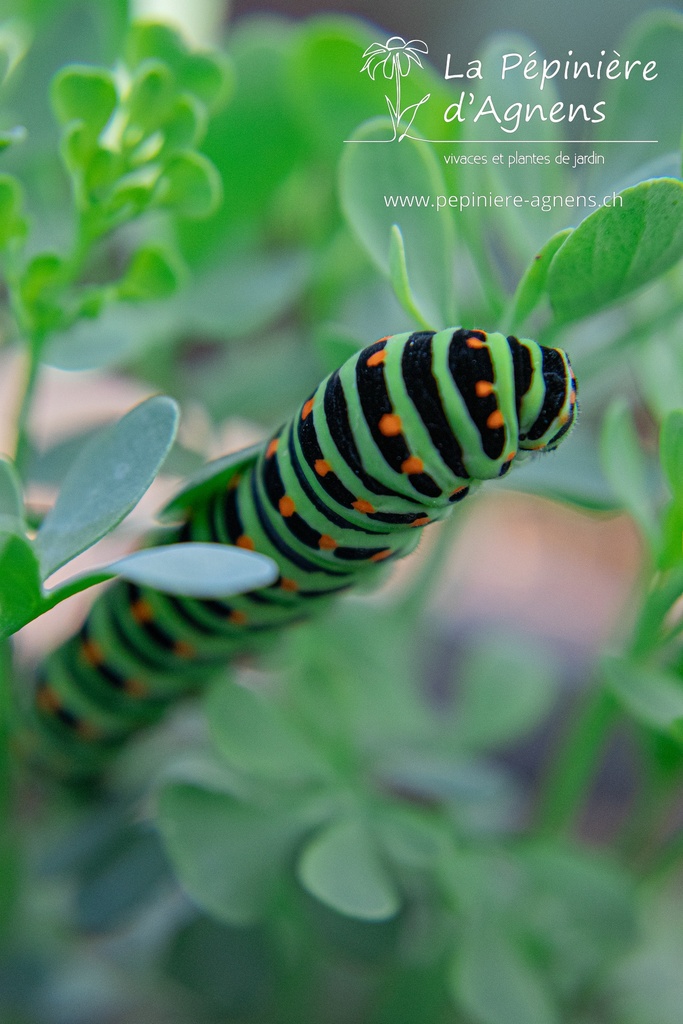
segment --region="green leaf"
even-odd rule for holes
[[[408,276],[404,243],[399,226],[394,224],[391,229],[389,259],[389,273],[392,286],[397,297],[406,311],[421,325],[428,328],[429,326],[422,318],[416,304],[415,299],[412,293]]]
[[[125,60],[130,69],[137,69],[142,62],[151,59],[162,61],[175,71],[181,67],[187,55],[187,47],[180,33],[168,25],[152,21],[141,20],[134,23],[129,31],[125,47]]]
[[[0,533],[0,636],[7,637],[39,614],[41,598],[40,582],[37,560],[29,543],[25,538],[12,533]]]
[[[510,315],[510,331],[518,331],[540,301],[546,288],[548,274],[551,262],[557,251],[571,234],[573,230],[568,228],[557,233],[548,240],[526,270],[521,279],[514,294],[512,304],[512,311]]]
[[[623,203],[601,207],[582,222],[560,248],[552,260],[548,274],[548,288],[551,304],[558,320],[567,321],[593,314],[610,303],[626,296],[670,269],[683,255],[683,183],[674,179],[661,178],[644,182],[619,194]]]
[[[182,516],[184,511],[200,503],[211,494],[226,486],[234,476],[253,466],[264,447],[262,442],[211,461],[202,467],[186,481],[181,491],[174,497],[161,514],[162,521]]]
[[[227,107],[211,120],[202,148],[220,171],[225,196],[229,198],[211,220],[200,225],[189,223],[182,225],[185,255],[196,262],[210,253],[224,255],[225,235],[237,223],[248,225],[248,236],[254,235],[254,227],[269,219],[278,190],[298,168],[310,166],[310,140],[293,106],[289,93],[288,69],[293,41],[298,35],[298,26],[292,20],[264,16],[258,19],[238,19],[229,36],[230,57],[235,62],[236,82],[235,93]]]
[[[277,564],[267,556],[227,545],[208,543],[179,543],[139,551],[108,565],[106,569],[130,581],[149,586],[166,593],[203,598],[225,597],[268,586],[278,578],[279,572]]]
[[[376,119],[361,125],[347,145],[340,162],[339,184],[342,207],[349,224],[379,269],[386,275],[390,275],[390,241],[393,224],[399,226],[405,248],[406,271],[415,305],[423,322],[437,328],[442,328],[456,321],[453,305],[453,283],[454,243],[449,210],[437,210],[434,197],[445,194],[445,183],[435,156],[429,144],[408,139],[391,144],[391,123],[385,119]],[[426,201],[426,205],[394,207],[384,199],[397,195],[415,196]]]
[[[241,802],[229,794],[209,791],[191,785],[174,783],[164,787],[159,798],[159,825],[168,851],[182,885],[193,899],[215,917],[232,924],[244,926],[255,922],[265,914],[280,876],[302,830],[308,826],[286,807],[275,806],[265,810]]]
[[[379,857],[367,828],[361,819],[350,818],[335,822],[319,832],[306,846],[297,864],[297,874],[302,885],[314,896],[339,913],[364,920],[383,920],[394,916],[400,909],[401,899],[396,887]]]
[[[506,935],[490,924],[471,922],[463,932],[450,975],[450,985],[454,1003],[477,1024],[559,1024],[560,1018],[558,1010],[553,1006],[539,973]]]
[[[53,80],[51,88],[51,99],[56,115],[62,124],[78,121],[86,125],[89,137],[97,137],[109,120],[115,109],[118,101],[116,85],[112,74],[104,68],[94,67],[85,65],[71,64],[61,69]]]
[[[662,520],[662,545],[659,560],[659,568],[664,570],[671,569],[683,563],[683,501],[674,501],[664,510]]]
[[[245,687],[222,681],[210,690],[207,701],[207,715],[214,743],[230,764],[252,776],[271,778],[276,785],[303,784],[329,775],[323,759],[315,753],[304,736],[268,698]]]
[[[594,436],[577,430],[561,447],[548,458],[533,458],[526,461],[498,485],[535,494],[573,504],[580,508],[597,511],[613,511],[620,508],[620,504],[602,470]]]
[[[365,62],[363,53],[376,37],[376,28],[356,18],[324,14],[302,22],[297,37],[290,46],[290,89],[296,102],[299,119],[305,123],[316,148],[335,161],[340,150],[360,123],[386,111],[386,93],[396,102],[395,80],[387,82],[380,70],[374,81],[362,68]],[[430,94],[430,101],[420,105],[415,125],[424,137],[443,138],[443,112],[454,97],[440,74],[424,58],[422,68],[412,63],[410,74],[401,78],[401,98],[402,117],[400,129],[406,131],[411,112],[425,95]]]
[[[158,182],[156,197],[161,204],[173,208],[178,215],[191,218],[205,218],[214,212],[222,201],[222,186],[220,177],[213,163],[202,154],[191,151],[175,154],[167,164]]]
[[[173,77],[167,66],[159,60],[146,60],[137,71],[132,83],[127,102],[130,124],[141,130],[146,134],[156,129],[168,114],[175,97]]]
[[[55,299],[64,282],[64,260],[54,253],[42,253],[31,260],[25,270],[20,283],[21,296],[25,304],[31,306],[50,303]]]
[[[530,732],[542,722],[550,711],[557,696],[558,680],[556,671],[548,659],[543,657],[543,651],[523,644],[508,637],[498,639],[491,637],[487,645],[478,649],[467,659],[459,673],[459,685],[454,732],[459,744],[472,749],[485,749],[508,744]]]
[[[162,150],[164,154],[179,150],[190,149],[196,146],[206,131],[207,119],[203,106],[190,95],[182,95],[175,100],[161,127],[164,135],[164,142]]]
[[[617,47],[623,65],[627,60],[657,61],[657,77],[645,82],[637,73],[627,80],[624,76],[604,82],[605,109],[609,114],[597,129],[598,137],[608,139],[657,139],[659,144],[655,147],[646,144],[609,147],[614,150],[609,163],[610,180],[622,179],[626,174],[652,158],[653,149],[657,154],[680,151],[681,119],[676,104],[671,102],[671,97],[683,95],[683,70],[679,57],[683,43],[683,14],[672,5],[670,9],[652,9],[631,23],[626,36]]]
[[[22,239],[26,233],[26,222],[21,212],[23,205],[23,190],[19,181],[11,175],[2,173],[0,177],[0,248],[4,248],[14,239]]]
[[[163,298],[173,294],[177,290],[183,273],[183,269],[176,254],[168,249],[159,245],[149,244],[142,247],[136,251],[126,272],[117,287],[118,297],[124,300],[139,301]]]
[[[623,659],[605,657],[602,663],[603,671],[611,689],[627,709],[643,724],[683,742],[683,684],[678,676]]]
[[[132,510],[151,484],[173,443],[178,423],[178,408],[172,400],[164,396],[155,396],[137,406],[117,423],[101,432],[83,449],[64,481],[55,505],[46,516],[35,538],[43,579],[108,533]]]
[[[600,972],[605,957],[628,950],[639,932],[635,880],[609,851],[584,849],[560,842],[532,842],[519,851],[520,863],[528,874],[535,893],[529,903],[530,924],[541,939],[554,949],[560,971],[573,976],[585,985]],[[548,916],[547,908],[550,903],[556,910]]]
[[[669,413],[662,424],[660,440],[660,458],[671,491],[679,502],[683,501],[683,410],[679,409]]]
[[[0,521],[7,522],[15,522],[17,530],[12,529],[8,532],[23,532],[24,510],[21,482],[13,464],[7,459],[0,457]]]
[[[466,111],[474,113],[488,93],[500,117],[509,112],[533,110],[540,101],[545,112],[563,97],[558,94],[557,79],[546,80],[542,93],[539,89],[539,79],[526,79],[521,68],[503,78],[500,72],[503,55],[507,53],[532,54],[540,69],[544,56],[535,40],[515,32],[501,31],[485,40],[482,49],[476,55],[482,62],[486,84],[475,90],[475,105],[467,106],[469,90],[480,83],[456,81],[451,102],[460,96],[460,89],[466,90],[464,106],[467,123],[462,126],[466,140],[501,138],[508,141],[530,139],[537,140],[536,145],[500,146],[503,163],[493,162],[496,146],[467,147],[463,150],[488,154],[486,165],[466,164],[457,167],[457,186],[448,190],[465,198],[470,195],[542,197],[565,194],[573,191],[570,174],[565,166],[555,161],[562,125],[552,119],[535,116],[527,123],[522,116],[517,132],[509,133],[490,116],[483,116],[476,123]],[[567,225],[567,212],[559,206],[548,209],[526,202],[519,207],[508,205],[469,208],[459,215],[459,227],[469,240],[470,248],[476,252],[485,239],[485,247],[479,261],[479,274],[495,275],[499,260],[504,270],[503,279],[516,279],[550,235]],[[532,163],[526,163],[530,149],[537,159]],[[451,138],[456,122],[447,126]],[[499,69],[497,74],[489,74],[486,69]],[[548,162],[541,162],[537,157],[548,157]],[[513,122],[503,126],[509,129],[515,126]],[[554,57],[552,50],[547,56]]]
[[[618,399],[613,402],[605,416],[600,440],[601,458],[604,473],[623,508],[631,514],[652,547],[657,547],[658,533],[653,503],[652,488],[647,474],[645,461],[629,409],[625,401]]]
[[[219,52],[197,53],[189,55],[183,63],[178,76],[178,82],[180,87],[195,96],[213,113],[220,108],[228,98],[233,82],[232,69],[226,58]]]
[[[84,170],[84,184],[91,197],[99,201],[106,199],[109,191],[115,184],[121,175],[125,167],[123,155],[105,147],[96,146],[94,149],[90,149],[84,159],[78,158],[76,163],[82,165]]]

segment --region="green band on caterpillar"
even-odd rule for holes
[[[565,352],[496,333],[452,328],[443,331],[406,333],[384,338],[354,355],[326,379],[266,444],[205,468],[170,507],[183,510],[184,521],[174,540],[228,543],[267,554],[279,564],[280,576],[271,587],[223,600],[178,597],[128,583],[116,583],[97,600],[82,629],[50,656],[36,687],[30,732],[37,757],[70,777],[94,773],[130,734],[156,720],[170,702],[202,685],[228,658],[254,644],[262,634],[311,615],[386,561],[405,556],[416,547],[422,527],[442,518],[480,482],[505,475],[522,452],[554,449],[571,429],[577,414],[576,382]]]

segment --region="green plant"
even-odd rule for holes
[[[3,788],[1,1006],[9,1019],[49,1020],[59,995],[66,1019],[143,1019],[268,1022],[362,1020],[372,1024],[471,1020],[477,1024],[670,1024],[680,1011],[680,842],[675,815],[681,788],[683,697],[679,602],[683,589],[682,439],[683,189],[680,179],[680,124],[673,105],[648,92],[637,111],[624,82],[609,82],[616,120],[654,123],[673,154],[662,177],[650,176],[635,145],[623,158],[621,200],[582,217],[564,210],[388,207],[383,194],[442,196],[532,188],[528,169],[473,168],[441,161],[437,148],[408,136],[387,146],[343,143],[390,136],[396,124],[376,117],[382,90],[361,70],[374,38],[361,22],[339,18],[290,23],[270,18],[235,26],[222,55],[196,53],[162,26],[109,27],[109,45],[124,55],[116,73],[106,70],[116,54],[83,52],[94,63],[58,69],[51,88],[67,177],[33,141],[39,118],[29,109],[25,142],[13,127],[23,122],[21,77],[35,70],[33,51],[8,63],[0,222],[7,310],[3,315],[3,344],[21,348],[26,369],[13,452],[0,471],[0,611],[5,635],[72,592],[126,570],[120,563],[46,590],[48,575],[115,527],[145,490],[174,441],[177,411],[171,398],[153,397],[100,436],[37,451],[28,420],[41,367],[119,369],[188,407],[200,401],[215,425],[236,412],[271,428],[293,411],[317,380],[376,335],[461,322],[528,335],[569,350],[581,386],[582,422],[558,453],[517,472],[509,484],[595,514],[627,512],[639,531],[643,556],[628,611],[607,647],[586,667],[571,658],[581,685],[534,789],[524,786],[505,757],[554,714],[563,665],[531,638],[487,620],[454,666],[432,665],[443,641],[429,601],[437,574],[471,503],[439,537],[411,580],[382,600],[365,595],[341,602],[322,621],[285,632],[254,668],[234,666],[215,682],[202,706],[185,705],[150,737],[125,748],[99,788],[74,792],[33,776],[10,741],[24,672],[2,640],[0,726]],[[636,791],[602,847],[580,827],[610,742],[627,736]],[[633,27],[620,54],[668,54],[683,37],[680,15],[655,12]],[[454,95],[424,62],[401,81],[403,112],[429,92],[409,130],[430,133],[434,102]],[[43,517],[23,501],[22,489],[45,479],[62,485],[54,508]],[[540,197],[571,192],[562,164],[534,168],[533,191]],[[184,475],[201,461],[196,451],[176,443],[170,458]],[[53,71],[60,65],[59,14],[39,27],[54,43]],[[130,486],[113,493],[107,482],[123,459]],[[47,205],[56,219],[59,247],[46,241]],[[87,953],[81,937],[93,931],[108,938]],[[547,123],[547,152],[555,152],[556,126]],[[22,52],[15,28],[10,54]]]

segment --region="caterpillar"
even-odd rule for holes
[[[273,585],[225,600],[180,597],[119,580],[97,599],[80,630],[49,656],[35,687],[32,712],[40,753],[54,766],[71,776],[95,774],[131,732],[155,722],[172,700],[201,686],[231,655],[249,648],[262,634],[306,617],[388,561],[406,556],[416,547],[422,528],[443,518],[482,481],[501,477],[530,452],[555,449],[577,419],[577,384],[565,352],[498,333],[455,328],[387,336],[355,354],[320,384],[291,418],[264,444],[210,464],[169,506],[183,513],[169,540],[222,542],[271,555],[281,572]]]

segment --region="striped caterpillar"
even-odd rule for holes
[[[93,774],[132,732],[155,721],[173,699],[199,687],[234,653],[247,649],[261,633],[311,615],[387,560],[403,557],[415,549],[422,527],[441,519],[481,481],[503,476],[525,452],[554,449],[574,424],[577,408],[575,379],[565,352],[497,333],[454,329],[388,336],[357,353],[330,375],[267,443],[209,465],[170,507],[183,509],[184,520],[170,541],[207,541],[231,544],[272,556],[281,573],[272,586],[224,600],[179,597],[127,582],[114,583],[95,603],[81,630],[49,657],[36,687],[32,712],[41,758],[70,776]]]

